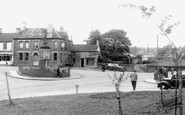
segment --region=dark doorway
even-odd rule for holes
[[[81,58],[81,67],[84,67],[84,58]]]

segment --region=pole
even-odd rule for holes
[[[177,52],[177,48],[175,46],[176,54],[175,64],[176,68],[176,72],[175,85],[175,115],[177,115],[177,85],[178,71],[178,65]]]
[[[182,72],[180,68],[179,68],[178,72],[179,70],[179,101],[180,105],[179,110],[179,115],[182,115],[183,108],[182,101]]]
[[[157,36],[157,64],[158,62],[158,34]]]
[[[7,74],[7,72],[5,72],[6,81],[7,85],[8,96],[10,104],[10,105],[14,105],[11,98],[9,85]]]

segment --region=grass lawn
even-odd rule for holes
[[[0,115],[118,115],[118,102],[116,98],[116,93],[114,92],[108,92],[106,93],[84,94],[72,95],[56,96],[36,97],[32,98],[16,99],[13,100],[14,105],[9,105],[9,101],[5,100],[0,102]],[[123,115],[174,115],[174,109],[170,111],[167,113],[164,112],[160,113],[156,112],[156,102],[160,100],[160,92],[154,91],[143,91],[139,92],[131,92],[125,93],[121,92],[121,96],[122,106]],[[175,94],[173,89],[173,91],[165,91],[165,98],[173,98]],[[185,99],[184,92],[183,94],[183,100]],[[183,113],[185,113],[185,109],[184,107]]]

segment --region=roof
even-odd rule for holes
[[[0,33],[0,42],[9,42],[13,41],[14,36],[15,38],[15,33]]]
[[[93,45],[73,45],[72,47],[72,51],[86,52],[95,51],[97,51],[98,47],[99,46]]]
[[[15,38],[44,38],[46,34],[47,30],[47,28],[26,28],[26,29],[21,31],[18,33],[17,33]],[[62,32],[57,32],[53,27],[52,29],[52,34],[51,38],[64,38],[61,33]]]

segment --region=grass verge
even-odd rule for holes
[[[116,93],[114,92],[108,92],[106,93],[84,94],[72,95],[56,96],[36,97],[32,98],[14,99],[13,101],[15,105],[9,105],[9,101],[5,100],[0,102],[0,115],[118,115],[118,103],[116,97]],[[122,110],[124,115],[174,115],[174,109],[168,112],[169,113],[161,112],[162,113],[156,112],[156,102],[161,100],[160,99],[160,92],[156,91],[143,91],[139,92],[131,92],[125,93],[121,92]],[[165,99],[170,98],[174,98],[174,91],[165,91]],[[183,100],[185,99],[184,95],[185,93],[183,93]],[[185,113],[185,109],[184,108],[183,113]]]

